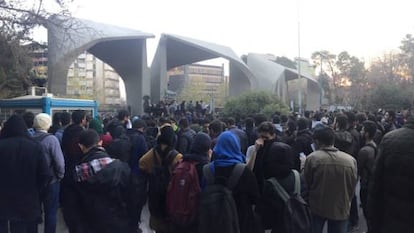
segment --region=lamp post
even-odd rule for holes
[[[297,0],[297,21],[298,19],[297,25],[298,29],[297,27],[298,33],[297,31],[298,41],[298,65],[297,63],[298,71],[298,108],[299,114],[302,114],[302,96],[301,69],[301,56],[300,37],[300,0]]]

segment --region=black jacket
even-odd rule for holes
[[[403,128],[392,131],[385,135],[379,147],[377,158],[374,167],[373,181],[370,186],[368,197],[369,232],[376,233],[410,232],[414,232],[413,218],[414,208],[414,149],[413,145],[414,139],[414,118],[409,118]]]
[[[127,135],[123,134],[118,137],[114,138],[113,139],[111,143],[105,147],[105,149],[109,155],[113,158],[115,158],[128,163],[130,162],[132,145]]]
[[[237,208],[241,233],[256,233],[261,232],[261,225],[258,220],[251,206],[256,205],[259,197],[259,193],[258,186],[256,182],[254,174],[246,167],[233,191],[233,195]],[[222,178],[227,178],[231,176],[234,165],[233,166],[221,167],[215,166],[215,182],[225,185],[227,180]]]
[[[42,152],[41,145],[32,139],[23,137],[13,137],[0,139],[0,181],[1,185],[0,192],[0,220],[16,219],[26,221],[32,221],[39,217],[41,212],[40,201],[40,196],[48,182],[52,179],[52,175]]]
[[[80,197],[80,210],[83,210],[79,214],[83,219],[83,224],[82,229],[89,233],[111,233],[115,232],[126,233],[130,232],[134,228],[130,225],[133,221],[130,208],[134,206],[131,203],[133,195],[132,191],[129,165],[116,159],[85,180],[76,179],[76,189]],[[89,151],[82,160],[80,164],[87,165],[98,159],[108,159],[109,155],[101,148],[96,147]]]

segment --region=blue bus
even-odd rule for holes
[[[29,95],[8,99],[0,99],[0,119],[5,120],[13,114],[16,113],[33,112],[35,115],[39,113],[46,113],[52,116],[57,112],[72,112],[76,110],[83,110],[89,115],[93,117],[98,116],[98,105],[97,101],[93,100],[77,99],[59,98],[48,95],[49,96],[36,96]]]

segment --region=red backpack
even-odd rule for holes
[[[195,221],[198,210],[199,203],[201,191],[198,174],[196,167],[196,162],[183,161],[178,164],[175,168],[171,176],[170,182],[168,186],[166,199],[167,213],[171,222],[180,226],[187,226]]]

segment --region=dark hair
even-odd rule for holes
[[[267,119],[266,115],[262,114],[258,114],[254,117],[255,123],[255,125],[259,125],[263,122],[267,121]]]
[[[374,138],[375,135],[377,130],[377,126],[375,122],[367,120],[363,122],[364,132],[367,133],[368,133],[370,139]]]
[[[55,112],[53,115],[52,119],[52,123],[53,125],[57,125],[61,124],[61,112]]]
[[[86,114],[84,110],[75,110],[76,111],[72,112],[72,115],[71,116],[73,124],[80,124],[82,121],[86,116]]]
[[[329,146],[334,145],[335,137],[335,135],[334,130],[328,127],[322,127],[324,128],[319,128],[314,131],[313,138],[315,140],[317,140],[322,144],[326,146]]]
[[[29,111],[30,112],[25,112],[22,116],[23,119],[27,127],[28,128],[32,128],[33,126],[34,119],[35,117],[34,113]]]
[[[227,126],[230,126],[235,124],[235,119],[232,117],[228,117],[226,120]]]
[[[281,122],[280,116],[279,115],[275,115],[272,120],[274,124],[280,124]]]
[[[1,131],[1,138],[18,137],[24,136],[28,137],[28,134],[27,127],[21,115],[13,114],[4,124],[4,126]]]
[[[71,116],[69,112],[62,112],[60,118],[61,118],[61,122],[62,126],[64,126],[70,124]]]
[[[254,126],[254,122],[253,118],[249,117],[245,119],[245,126],[247,129],[255,127]]]
[[[187,118],[181,118],[179,121],[179,126],[182,128],[187,128],[189,126],[189,122]]]
[[[396,118],[396,113],[393,111],[387,111],[390,118],[392,118],[394,121]]]
[[[263,122],[258,126],[257,131],[259,133],[269,133],[270,135],[274,135],[275,133],[275,127],[273,123],[268,121],[264,121],[266,122]]]
[[[209,125],[209,127],[208,127],[211,132],[211,130],[213,131],[218,134],[219,134],[223,131],[223,127],[222,127],[223,125],[221,121],[219,120],[213,120]]]
[[[100,140],[100,136],[99,135],[95,130],[91,129],[87,129],[80,134],[79,139],[79,143],[87,148],[89,148],[93,146],[96,146]]]
[[[342,130],[347,128],[348,121],[348,117],[344,114],[341,113],[336,115],[336,121],[338,128]]]
[[[348,119],[348,123],[352,124],[356,121],[356,117],[354,113],[349,111],[350,112],[345,112],[345,116],[346,115]]]
[[[137,129],[142,128],[146,128],[147,126],[145,121],[141,119],[137,119],[133,121],[132,124],[132,128]]]
[[[309,125],[309,121],[305,118],[299,118],[297,121],[297,126],[298,130],[302,130],[310,128],[308,127]]]
[[[365,113],[359,113],[357,114],[356,115],[356,120],[359,122],[357,123],[362,123],[367,120],[367,117]]]
[[[128,110],[123,109],[118,111],[117,119],[123,121],[125,117],[131,116],[130,115],[130,114]]]

